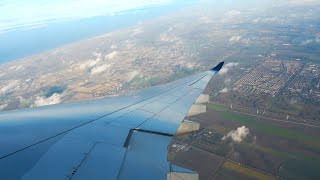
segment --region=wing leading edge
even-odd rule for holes
[[[218,72],[223,66],[223,62],[211,70],[163,85],[153,87],[121,97],[106,98],[78,103],[74,103],[8,112],[0,114],[0,179],[112,179],[197,179],[198,175],[194,172],[173,165],[167,161],[167,147],[181,125],[186,115],[197,99],[201,94],[214,74]]]

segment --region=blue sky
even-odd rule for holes
[[[9,31],[17,29],[22,29],[35,28],[45,26],[47,22],[54,21],[63,21],[67,20],[84,18],[96,16],[107,15],[111,15],[120,11],[149,6],[161,5],[166,4],[172,3],[173,0],[0,0],[0,34]]]

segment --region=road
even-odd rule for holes
[[[288,123],[300,125],[303,125],[309,127],[320,128],[320,125],[313,124],[307,121],[303,122],[296,121],[291,119],[292,120],[287,120],[272,118],[266,117],[260,114],[257,114],[245,112],[234,110],[236,108],[230,109],[228,105],[216,103],[211,103],[214,104],[227,107],[228,109],[228,111],[242,114],[256,117],[263,119],[274,121]],[[242,109],[240,108],[236,107],[238,108],[236,109]]]
[[[252,116],[258,117],[262,119],[265,119],[275,121],[281,122],[294,124],[307,126],[310,127],[320,128],[320,126],[319,125],[309,124],[310,123],[305,123],[293,121],[284,120],[278,119],[273,118],[263,117],[263,115],[259,115],[248,113],[238,111],[229,109],[229,111],[238,113]]]

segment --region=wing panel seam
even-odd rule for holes
[[[207,76],[207,74],[206,74],[201,77],[201,78],[190,84],[188,85],[191,86],[196,83],[203,79],[203,78]]]
[[[97,118],[84,123],[67,130],[59,133],[57,134],[42,140],[27,146],[10,153],[1,157],[0,156],[0,160],[8,157],[19,152],[29,148],[36,145],[41,144],[41,143],[51,139],[69,132],[83,126],[91,123],[100,119],[108,116],[115,113],[130,107],[142,102],[143,102],[150,99],[164,94],[178,87],[184,85],[182,84],[187,84],[190,82],[184,82],[172,88],[159,94],[150,97],[150,98],[142,100],[133,104],[124,107],[107,114]]]

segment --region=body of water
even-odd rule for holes
[[[130,26],[146,20],[178,10],[180,8],[185,7],[193,3],[193,1],[188,1],[188,3],[184,3],[178,2],[167,5],[132,10],[118,13],[112,16],[101,16],[84,19],[62,22],[52,22],[41,28],[37,28],[26,30],[17,30],[8,32],[0,35],[0,63],[4,63],[42,52],[50,49],[59,47],[63,45],[99,35]]]

